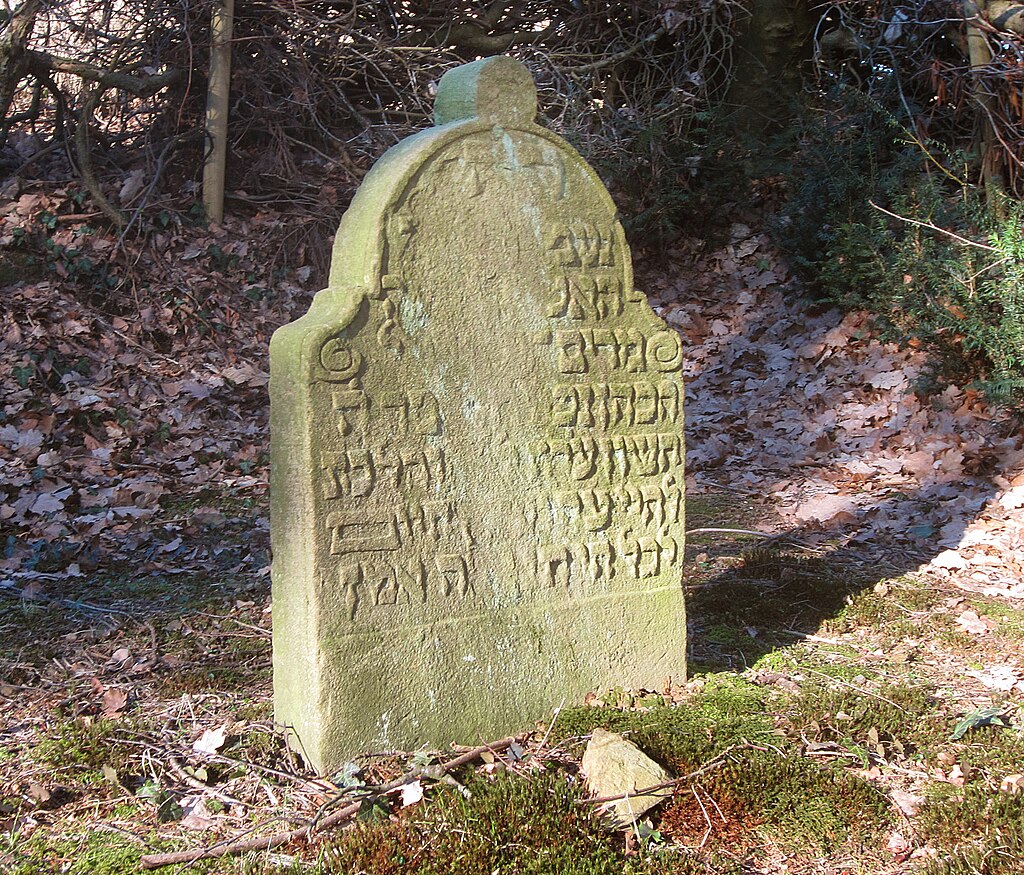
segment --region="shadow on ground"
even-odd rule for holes
[[[689,672],[696,675],[723,670],[743,670],[769,654],[804,639],[845,632],[865,623],[874,625],[913,622],[915,605],[900,606],[875,590],[884,582],[891,582],[919,570],[947,548],[922,538],[901,540],[871,538],[849,521],[830,527],[817,524],[786,529],[766,537],[730,532],[698,531],[702,529],[750,529],[772,513],[763,501],[721,492],[688,497],[688,526],[698,532],[689,536],[683,574],[688,616]],[[858,513],[861,519],[890,511],[905,513],[909,497],[901,495]],[[932,530],[923,509],[914,524]],[[959,521],[964,531],[971,520],[964,518]],[[994,485],[985,498],[998,493]]]

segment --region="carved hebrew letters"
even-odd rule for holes
[[[681,402],[679,386],[673,382],[638,381],[633,383],[559,383],[551,388],[552,400],[549,422],[560,429],[589,428],[609,429],[653,425],[659,422],[665,425],[677,425],[680,418]]]
[[[535,88],[526,68],[509,58],[492,57],[446,73],[438,87],[435,125],[391,149],[367,174],[336,234],[329,284],[304,317],[276,331],[271,347],[272,501],[275,717],[290,728],[304,756],[322,772],[335,771],[359,752],[437,747],[505,734],[602,684],[658,689],[666,675],[685,677],[685,626],[680,573],[684,531],[682,343],[634,287],[630,257],[615,206],[595,173],[566,142],[536,124]]]
[[[349,622],[356,623],[433,601],[461,602],[475,592],[469,573],[472,539],[453,502],[438,497],[448,478],[446,450],[438,441],[443,423],[437,396],[425,389],[368,390],[363,379],[367,356],[346,346],[342,338],[330,337],[323,343],[318,360],[327,373],[320,376],[329,394],[334,427],[324,427],[324,444],[331,432],[340,440],[340,448],[320,451],[319,495],[325,504],[324,528],[330,557],[338,557],[337,580]],[[405,289],[400,277],[388,273],[381,282],[380,325],[374,337],[381,349],[403,350],[402,331],[397,321],[398,310],[388,293]],[[411,224],[408,220],[396,226],[407,245]]]
[[[550,508],[547,516],[538,509],[537,521],[551,520],[546,529],[553,541],[537,548],[537,570],[547,585],[582,595],[571,583],[578,577],[605,591],[625,580],[654,580],[675,562],[679,551],[673,535],[681,526],[683,445],[681,435],[682,393],[677,374],[683,360],[679,335],[656,322],[645,328],[638,327],[635,315],[647,305],[622,275],[618,239],[614,227],[574,222],[549,225],[546,232],[546,261],[550,277],[545,314],[549,327],[534,335],[534,342],[549,350],[560,378],[554,381],[538,418],[545,435],[533,443],[531,456],[544,481],[578,487],[556,489],[544,499]]]
[[[556,351],[559,371],[566,374],[588,374],[593,370],[622,371],[629,373],[673,373],[678,371],[682,363],[682,347],[679,335],[670,330],[657,331],[646,335],[635,329],[569,329],[541,333],[537,339],[540,344],[552,345]]]

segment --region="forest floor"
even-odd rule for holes
[[[657,691],[600,690],[533,725],[525,714],[522,736],[469,752],[457,769],[443,766],[464,751],[389,753],[362,759],[341,774],[318,779],[291,754],[271,719],[268,490],[267,345],[273,328],[302,314],[311,300],[309,269],[279,270],[266,282],[260,264],[289,233],[288,219],[268,212],[214,231],[176,224],[132,250],[133,273],[116,275],[103,266],[119,242],[60,217],[75,210],[64,195],[35,193],[10,203],[0,232],[5,306],[0,318],[0,598],[0,871],[131,874],[149,855],[232,846],[224,858],[172,865],[164,871],[434,873],[986,873],[1019,872],[1024,847],[1024,445],[1019,423],[966,387],[936,387],[923,354],[883,343],[866,313],[844,314],[803,298],[754,216],[738,215],[721,246],[686,239],[637,274],[655,309],[683,334],[687,353],[687,592],[691,677]],[[577,767],[589,732],[599,725],[625,733],[680,778],[671,799],[624,833],[606,826],[586,802]],[[45,261],[24,254],[28,239],[45,240]]]

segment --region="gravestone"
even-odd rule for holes
[[[566,142],[536,124],[536,89],[525,66],[498,56],[451,70],[438,85],[434,127],[403,141],[384,155],[364,180],[338,230],[329,282],[303,318],[276,331],[271,344],[274,708],[309,763],[329,773],[358,751],[469,744],[514,730],[599,686],[660,687],[666,676],[685,677],[685,623],[680,570],[683,554],[682,344],[634,289],[630,257],[612,200],[594,172]]]

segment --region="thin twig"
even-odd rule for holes
[[[685,531],[686,536],[701,534],[719,533],[747,535],[764,538],[771,538],[775,535],[751,530],[731,528],[720,528],[712,527],[710,528],[699,528]]]
[[[110,615],[116,615],[135,619],[133,615],[127,612],[112,608],[95,605],[87,602],[53,597],[48,596],[43,593],[27,594],[27,590],[19,588],[12,580],[0,580],[0,590],[5,590],[27,602],[39,601],[48,604],[56,604],[80,610]]]
[[[210,847],[178,852],[145,855],[140,860],[139,866],[144,869],[154,869],[169,865],[190,863],[255,850],[271,850],[294,841],[308,842],[316,835],[347,820],[359,812],[366,798],[378,798],[422,777],[429,777],[440,780],[453,770],[477,759],[484,753],[505,749],[526,736],[512,736],[490,744],[481,745],[444,764],[413,769],[402,777],[377,787],[366,788],[370,793],[326,817],[315,816],[299,828],[267,836],[244,839],[239,837]],[[333,804],[337,800],[330,800],[320,811]]]
[[[696,479],[703,483],[713,486],[719,489],[736,492],[740,494],[755,497],[760,497],[761,493],[731,484],[718,482],[703,474],[697,474]]]
[[[202,137],[202,132],[190,131],[185,133],[172,136],[165,144],[158,157],[153,175],[138,205],[121,230],[114,247],[120,249],[123,245],[126,236],[145,208],[148,204],[153,191],[161,178],[169,152],[182,142],[186,142]]]
[[[548,727],[539,747],[542,751],[546,745],[547,741],[561,711],[565,704],[565,700],[564,697],[559,706],[554,709],[552,720]]]
[[[705,806],[701,800],[697,790],[696,786],[692,786],[690,789],[700,808],[706,823],[706,831],[698,847],[698,850],[702,849],[705,845],[713,830],[713,824]]]
[[[604,797],[599,797],[579,800],[579,804],[588,804],[592,805],[618,801],[623,799],[640,797],[659,790],[677,786],[692,780],[723,765],[733,751],[738,750],[755,750],[764,751],[769,748],[747,742],[731,745],[702,767],[683,776],[641,789]]]
[[[897,703],[885,697],[854,685],[839,678],[837,678],[809,667],[804,667],[805,670],[839,684],[861,694],[866,695],[891,705],[901,711],[905,713],[906,709]]]
[[[168,759],[169,768],[176,778],[192,788],[210,796],[227,805],[245,806],[241,801],[206,784],[193,776],[188,774],[180,760],[171,754]]]
[[[872,200],[867,201],[872,207],[889,216],[904,222],[925,228],[948,236],[964,244],[989,251],[996,252],[1001,251],[996,247],[979,243],[960,236],[954,233],[928,222],[924,222],[899,215],[877,205]]]

